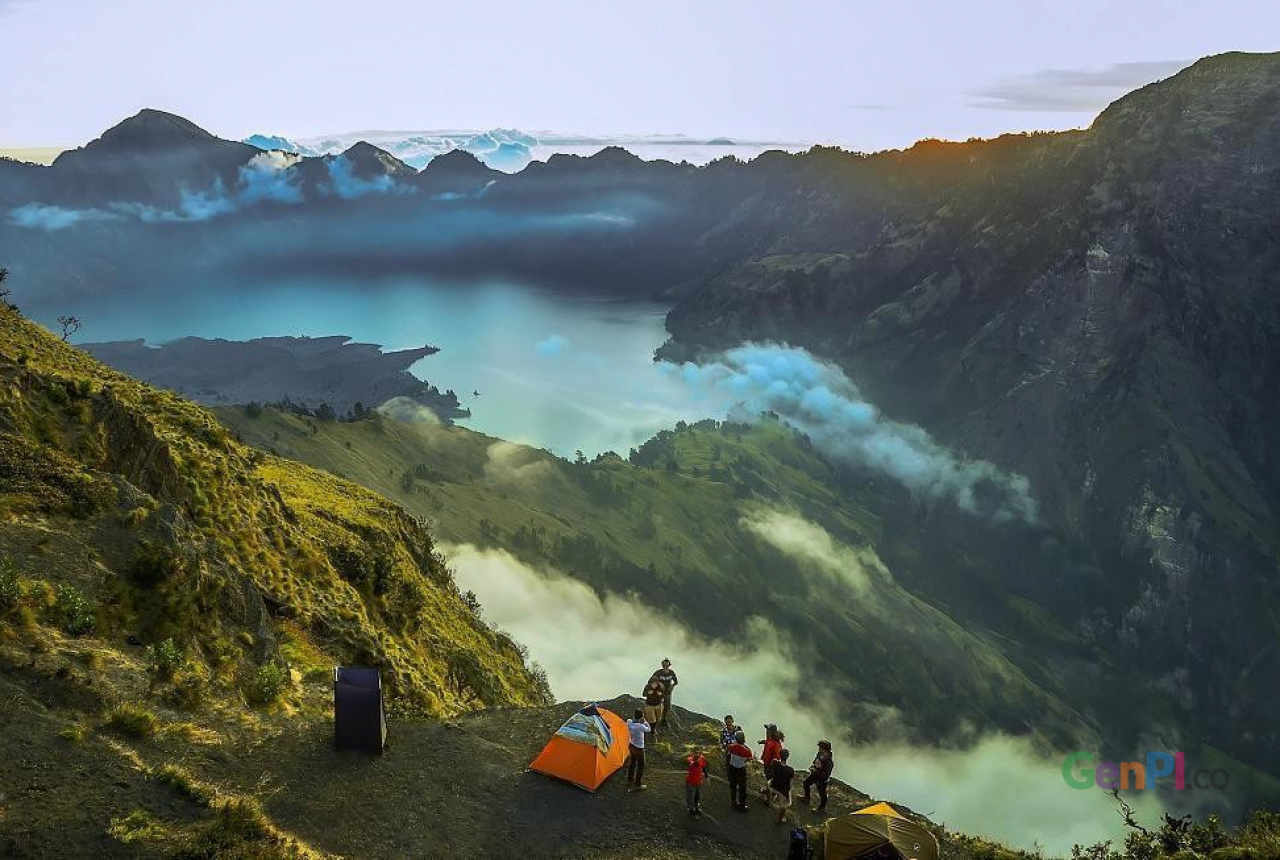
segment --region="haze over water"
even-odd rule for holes
[[[417,363],[411,372],[444,390],[452,388],[473,416],[463,424],[488,434],[541,447],[569,457],[578,449],[590,456],[611,449],[625,456],[629,448],[681,419],[696,419],[710,413],[682,384],[662,373],[652,361],[652,353],[665,339],[663,305],[614,301],[558,293],[517,283],[496,281],[455,284],[421,278],[401,277],[375,281],[340,278],[297,278],[256,285],[213,283],[186,284],[181,292],[154,289],[143,316],[135,299],[127,302],[105,295],[83,300],[76,308],[86,325],[77,342],[144,338],[152,345],[187,336],[240,340],[281,335],[322,336],[340,334],[395,350],[432,344],[442,351]],[[37,316],[49,325],[56,313],[37,309]]]

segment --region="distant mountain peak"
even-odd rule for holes
[[[144,108],[133,116],[126,119],[104,132],[100,139],[104,140],[139,137],[173,139],[179,138],[205,140],[216,139],[214,135],[183,117],[156,109]]]
[[[603,148],[588,159],[597,163],[627,165],[642,162],[643,159],[621,146],[611,145]]]
[[[473,153],[463,149],[454,149],[436,156],[428,163],[423,172],[437,173],[480,174],[498,173],[488,166]]]
[[[366,141],[359,141],[342,152],[341,156],[352,164],[357,174],[363,176],[374,174],[398,175],[402,174],[409,175],[416,173],[414,169],[390,153]]]

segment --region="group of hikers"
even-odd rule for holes
[[[669,659],[664,659],[644,687],[642,698],[644,703],[627,722],[629,738],[628,782],[638,789],[646,789],[644,781],[646,736],[657,737],[658,729],[668,727],[672,693],[679,681]],[[777,823],[785,822],[793,801],[796,770],[790,763],[790,751],[784,746],[785,734],[774,724],[765,724],[765,739],[756,742],[764,746],[758,758],[763,766],[765,781],[760,793],[771,809],[777,809]],[[719,744],[724,757],[731,805],[737,811],[748,811],[747,769],[749,763],[758,757],[746,742],[746,734],[731,715],[725,715],[719,737]],[[834,766],[832,747],[829,741],[821,740],[817,742],[817,752],[802,783],[801,802],[808,806],[811,802],[811,791],[816,790],[819,802],[817,811],[825,810],[827,802],[827,790]],[[694,748],[686,758],[686,807],[690,815],[701,815],[701,789],[707,777],[708,762],[701,749]]]

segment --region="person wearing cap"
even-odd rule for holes
[[[818,745],[818,751],[809,770],[809,774],[802,784],[803,791],[802,802],[808,805],[810,801],[810,787],[816,787],[820,802],[817,808],[818,812],[826,808],[827,800],[827,785],[834,767],[831,743],[826,740],[819,740]]]
[[[664,697],[661,723],[662,727],[667,727],[673,689],[678,683],[677,674],[671,669],[671,662],[669,658],[664,658],[661,662],[661,668],[655,671],[651,677],[651,681],[655,680],[662,684],[664,691]]]

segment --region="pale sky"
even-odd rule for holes
[[[1280,3],[1275,0],[916,0],[595,0],[402,2],[190,0],[0,0],[0,146],[68,146],[81,144],[142,107],[169,109],[228,139],[259,132],[301,137],[362,129],[484,128],[501,127],[608,135],[670,133],[750,139],[834,143],[865,151],[908,144],[921,137],[989,136],[1008,130],[1084,127],[1113,98],[1201,56],[1231,50],[1280,50]]]

